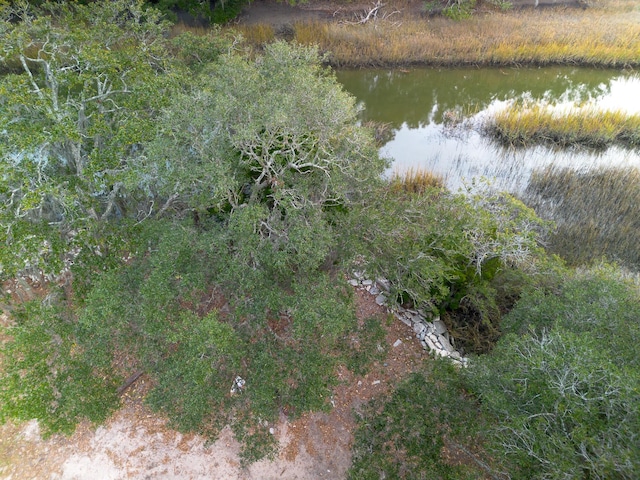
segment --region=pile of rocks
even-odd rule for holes
[[[363,289],[376,296],[376,303],[386,307],[403,323],[412,328],[424,349],[436,355],[448,358],[457,365],[466,366],[469,358],[463,356],[452,344],[452,340],[444,323],[438,316],[429,320],[425,312],[420,309],[407,309],[389,302],[390,282],[384,278],[379,278],[375,280],[368,279],[363,272],[355,272],[349,282],[354,287]]]

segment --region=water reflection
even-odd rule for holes
[[[395,135],[382,149],[382,154],[394,159],[392,170],[403,171],[411,167],[423,167],[446,177],[449,188],[456,190],[472,178],[483,176],[494,180],[499,188],[520,191],[525,187],[531,171],[551,164],[579,169],[613,165],[640,165],[640,154],[615,147],[603,152],[592,152],[584,150],[568,150],[558,151],[544,147],[525,149],[505,149],[480,136],[474,129],[459,128],[452,130],[443,124],[448,111],[478,112],[478,118],[514,99],[525,98],[549,103],[596,104],[599,108],[620,109],[633,113],[640,113],[640,77],[615,71],[560,67],[530,69],[420,69],[407,72],[371,70],[338,72],[338,80],[366,107],[361,116],[363,120],[389,123]]]

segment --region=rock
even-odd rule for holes
[[[373,281],[369,279],[366,279],[362,281],[362,285],[365,286],[371,286],[373,283]]]
[[[391,288],[391,285],[389,281],[385,278],[377,278],[376,281],[380,288],[388,292]]]
[[[358,280],[354,279],[351,279],[347,282],[351,285],[355,287],[359,286],[360,282]]]
[[[378,305],[382,305],[381,306],[385,304],[387,300],[387,298],[385,295],[381,294],[376,297],[375,301]]]
[[[447,328],[443,321],[438,318],[437,318],[432,321],[434,327],[437,334],[442,335],[448,332]]]
[[[413,326],[414,331],[418,336],[423,333],[426,329],[426,326],[424,324],[420,323],[414,323]]]
[[[406,325],[410,327],[414,324],[413,323],[403,315],[398,313],[395,313],[395,316]]]
[[[269,429],[269,433],[272,435],[276,434],[275,433],[275,429],[272,427],[270,428]]]
[[[381,381],[380,380],[376,380],[372,382],[372,385],[377,385],[381,383]]]
[[[446,351],[450,353],[456,351],[453,347],[445,337],[441,336],[438,337],[439,342],[443,347]]]
[[[377,295],[381,293],[381,291],[376,285],[372,285],[369,291],[369,293],[373,295]]]
[[[462,357],[459,352],[455,351],[452,351],[450,355],[452,358],[457,360],[460,361],[462,360]]]
[[[402,343],[403,342],[399,339],[398,339],[394,342],[393,346],[394,348],[400,346]]]

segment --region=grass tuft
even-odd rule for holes
[[[600,149],[618,144],[629,147],[640,147],[640,115],[627,113],[620,111],[605,111],[592,107],[575,107],[567,112],[559,113],[546,106],[537,104],[532,106],[514,105],[496,114],[486,125],[486,131],[501,143],[513,146],[528,146],[536,144],[544,144],[563,147],[578,146]]]
[[[445,181],[443,177],[427,170],[413,167],[402,173],[395,171],[390,181],[390,187],[392,192],[397,192],[417,193],[421,194],[430,189],[436,188],[445,189]]]

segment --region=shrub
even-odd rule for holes
[[[640,447],[633,440],[640,432],[640,378],[638,366],[640,331],[640,303],[636,290],[602,274],[575,277],[569,280],[558,295],[535,292],[525,295],[505,321],[511,331],[528,331],[522,335],[510,333],[503,337],[491,354],[474,360],[466,375],[469,383],[480,398],[485,411],[496,418],[497,424],[493,430],[495,449],[512,465],[512,474],[522,478],[637,478],[640,468]]]
[[[477,452],[481,451],[478,444],[479,439],[478,432],[483,422],[476,402],[464,394],[455,369],[445,362],[437,362],[430,373],[415,373],[401,383],[389,397],[372,401],[359,416],[358,426],[355,435],[353,450],[353,463],[348,473],[348,479],[408,478],[412,479],[431,478],[458,480],[465,479],[482,478],[483,471],[489,467]],[[456,452],[457,459],[464,458],[464,462],[451,462],[446,456],[446,452]]]
[[[410,303],[434,314],[441,314],[454,330],[453,335],[465,340],[467,349],[484,350],[497,338],[502,306],[497,296],[498,289],[490,284],[495,277],[513,269],[528,273],[536,271],[535,263],[541,252],[536,239],[545,226],[528,208],[508,195],[492,193],[488,191],[457,195],[451,194],[441,189],[427,189],[417,194],[397,190],[392,185],[369,198],[345,220],[347,224],[339,229],[346,235],[358,233],[358,238],[346,238],[341,242],[346,246],[353,245],[359,256],[353,268],[366,270],[369,275],[385,277],[392,283],[394,299],[402,303]],[[466,308],[465,314],[458,320],[455,314],[445,315]]]
[[[0,424],[10,419],[21,421],[38,419],[45,435],[53,433],[72,433],[78,423],[85,418],[93,422],[102,422],[120,404],[115,390],[120,378],[107,369],[96,369],[88,362],[86,353],[78,342],[73,322],[61,310],[35,302],[23,305],[14,315],[15,324],[1,332],[10,339],[0,344]]]

